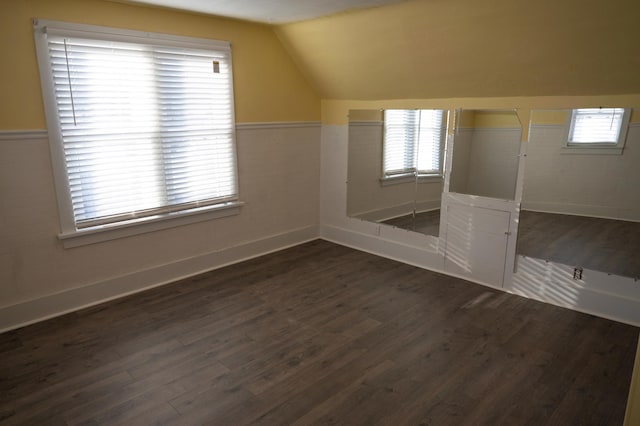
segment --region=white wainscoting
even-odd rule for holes
[[[24,302],[0,308],[0,332],[20,327],[84,308],[167,284],[196,275],[310,241],[318,238],[319,231],[317,226],[310,226],[223,249],[128,274],[99,281],[88,285],[41,297]]]
[[[640,192],[637,187],[640,177],[640,123],[634,123],[629,126],[626,143],[621,155],[580,154],[580,150],[575,150],[570,154],[563,154],[563,148],[566,144],[566,129],[564,125],[531,125],[529,145],[528,143],[522,209],[544,212],[636,221],[640,221]]]
[[[246,123],[237,125],[237,133],[240,197],[244,204],[238,215],[195,223],[85,246],[67,249],[57,237],[60,231],[48,144],[47,132],[43,130],[0,131],[0,238],[0,330],[7,330],[129,294],[317,238],[319,234],[320,123],[311,122]]]

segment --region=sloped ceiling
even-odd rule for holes
[[[417,99],[469,97],[623,94],[640,93],[640,3],[636,0],[561,0],[516,1],[512,0],[417,0],[400,4],[336,15],[310,21],[276,26],[275,30],[284,45],[324,99]]]
[[[408,0],[110,0],[112,1],[145,4],[221,16],[272,24],[298,21],[312,19],[348,10],[375,7],[387,4],[398,3]]]

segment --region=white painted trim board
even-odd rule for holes
[[[237,123],[235,126],[236,130],[247,130],[270,129],[301,128],[321,128],[321,122],[309,121],[299,122],[259,122]],[[0,130],[0,141],[11,141],[24,140],[43,139],[48,137],[48,131],[45,129],[29,129],[19,130]]]
[[[62,315],[95,305],[167,284],[196,275],[317,239],[319,235],[319,227],[313,225],[251,241],[226,248],[125,275],[111,278],[84,286],[6,306],[0,308],[0,333]]]

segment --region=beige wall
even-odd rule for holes
[[[268,26],[95,0],[3,0],[0,4],[0,52],[2,56],[0,90],[0,219],[0,329],[7,325],[2,323],[4,308],[85,287],[92,290],[93,285],[148,271],[148,285],[170,279],[170,275],[153,276],[154,269],[174,265],[181,274],[190,273],[176,266],[182,264],[195,265],[203,257],[216,263],[217,252],[305,228],[315,229],[318,224],[319,198],[319,126],[295,127],[279,126],[277,122],[320,121],[320,101]],[[42,132],[25,136],[10,132],[25,129],[44,129],[45,125],[31,23],[33,17],[228,40],[232,43],[234,74],[236,116],[238,123],[267,122],[276,125],[271,128],[239,128],[237,135],[240,199],[246,203],[238,215],[65,250],[57,237],[60,231],[53,183],[48,140]],[[258,252],[269,245],[256,245]],[[82,300],[92,299],[89,291]]]

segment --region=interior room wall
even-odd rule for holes
[[[160,9],[94,0],[4,0],[0,5],[0,52],[2,56],[0,90],[3,95],[0,104],[0,291],[0,330],[12,326],[153,285],[171,281],[186,275],[316,237],[319,220],[319,176],[320,100],[282,46],[269,26]],[[245,204],[238,215],[65,250],[56,235],[60,232],[32,29],[33,17],[47,19],[225,40],[232,43],[240,197]]]
[[[625,146],[621,155],[581,154],[577,151],[563,151],[567,135],[567,111],[533,111],[526,165],[523,198],[523,208],[532,210],[556,213],[571,214],[627,220],[640,221],[640,192],[637,188],[637,184],[640,180],[640,170],[637,166],[640,162],[640,114],[635,110],[632,116],[627,134]]]

